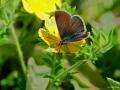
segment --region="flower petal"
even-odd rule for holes
[[[41,28],[40,28],[38,32],[39,34],[39,35],[43,41],[44,41],[50,46],[54,48],[57,46],[58,46],[60,41],[58,41],[58,38],[50,34],[45,30]]]
[[[25,9],[27,12],[36,14],[40,19],[44,20],[49,18],[50,17],[49,13],[55,11],[56,10],[56,6],[57,4],[60,8],[61,6],[61,0],[22,0],[23,5]]]
[[[61,0],[47,0],[49,1],[48,6],[48,10],[51,12],[56,10],[56,5],[59,7],[63,6],[62,5]]]
[[[48,30],[50,34],[58,38],[60,42],[60,39],[61,41],[60,37],[57,27],[55,20],[55,19],[56,18],[52,17],[49,19],[45,20],[45,26]]]
[[[67,49],[69,50],[66,50],[72,53],[74,53],[80,50],[80,46],[82,46],[86,44],[86,42],[84,38],[83,40],[82,40],[75,42],[67,44]]]
[[[37,12],[43,11],[42,12],[47,10],[47,8],[46,4],[48,0],[43,0],[45,1],[39,0],[24,0],[22,1],[27,1],[25,2],[29,4],[29,8],[30,6],[33,12],[34,10],[34,13]]]
[[[30,5],[26,0],[22,0],[23,6],[26,11],[30,13],[33,13],[33,11]]]
[[[35,12],[36,16],[42,20],[48,20],[50,16],[48,13],[40,12],[36,12],[36,14]]]

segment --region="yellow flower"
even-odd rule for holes
[[[56,5],[59,7],[61,7],[61,0],[22,0],[23,6],[26,11],[30,13],[32,13],[36,15],[38,15],[36,16],[43,20],[45,20],[49,18],[50,17],[49,13],[50,15],[50,12],[52,12],[56,10]]]
[[[49,18],[51,19],[45,20],[45,25],[46,29],[40,28],[38,32],[40,37],[42,37],[40,38],[50,46],[49,50],[53,51],[54,52],[61,52],[65,51],[73,53],[79,51],[80,46],[83,46],[86,42],[84,39],[76,42],[66,44],[61,46],[60,43],[61,39],[59,34],[55,20],[55,18],[53,17]]]

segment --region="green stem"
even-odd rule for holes
[[[12,12],[8,18],[7,13],[7,11],[3,8],[2,8],[4,16],[5,21],[6,23],[6,27],[10,27],[8,28],[10,29],[12,34],[15,41],[15,42],[17,49],[19,57],[20,63],[24,74],[25,76],[27,72],[26,71],[26,65],[25,64],[23,55],[19,42],[15,32],[15,30],[13,26],[14,17],[15,11],[15,9],[13,14]]]
[[[20,62],[24,75],[26,75],[26,66],[24,60],[23,54],[21,49],[20,44],[16,35],[15,30],[12,24],[10,24],[10,29],[12,33],[13,37],[15,41],[16,46],[18,53]]]
[[[47,90],[58,90],[58,88],[54,85],[53,84],[50,80],[49,83],[46,89]]]
[[[83,63],[87,61],[85,60],[80,61],[82,60],[79,61],[73,65],[68,69],[61,73],[57,76],[56,77],[56,78],[60,78],[72,70],[76,68]]]

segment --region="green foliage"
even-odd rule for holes
[[[68,53],[58,53],[50,52],[46,51],[48,45],[39,38],[38,33],[38,29],[44,27],[44,21],[39,20],[35,15],[29,14],[25,12],[21,3],[21,0],[0,0],[0,90],[55,90],[59,90],[63,89],[68,90],[81,90],[85,89],[90,90],[119,90],[120,85],[119,83],[120,79],[120,75],[115,73],[120,69],[119,59],[120,57],[120,49],[119,45],[120,45],[119,39],[120,33],[120,20],[119,22],[120,14],[120,1],[118,0],[78,0],[62,0],[62,8],[58,8],[61,10],[64,10],[72,15],[81,13],[79,14],[82,16],[86,23],[88,31],[92,34],[86,39],[87,42],[85,46],[80,47],[80,51],[74,54]],[[117,80],[116,82],[110,78],[114,78]],[[104,77],[111,77],[105,80]],[[89,24],[92,27],[88,27]]]
[[[84,48],[83,46],[78,54],[77,52],[75,59],[82,59],[89,60],[93,62],[94,62],[99,58],[97,57],[102,57],[102,55],[112,48],[116,43],[116,39],[117,39],[116,35],[114,35],[114,31],[112,30],[107,34],[101,30],[98,32],[93,29],[92,31],[92,35],[90,37],[91,41],[90,42],[88,46],[87,44]]]
[[[10,0],[1,0],[0,3],[1,1],[0,8],[0,45],[7,44],[8,40],[8,38],[7,34],[10,23],[12,23],[13,19],[16,19],[12,17],[16,17],[15,14],[14,15],[16,9],[18,8],[19,0],[15,1],[17,0],[12,1]]]
[[[64,2],[62,7],[61,10],[64,10],[70,13],[71,14],[76,14],[76,10],[75,12],[76,8],[75,6],[73,7],[72,7],[66,2]]]
[[[110,87],[108,87],[113,89],[111,90],[120,90],[120,83],[110,78],[107,78],[108,83],[109,81]]]

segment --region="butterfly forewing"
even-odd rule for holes
[[[63,11],[56,11],[55,14],[55,18],[58,30],[61,38],[63,39],[69,32],[68,28],[69,30],[69,27],[70,29],[69,24],[71,16],[65,12]]]

